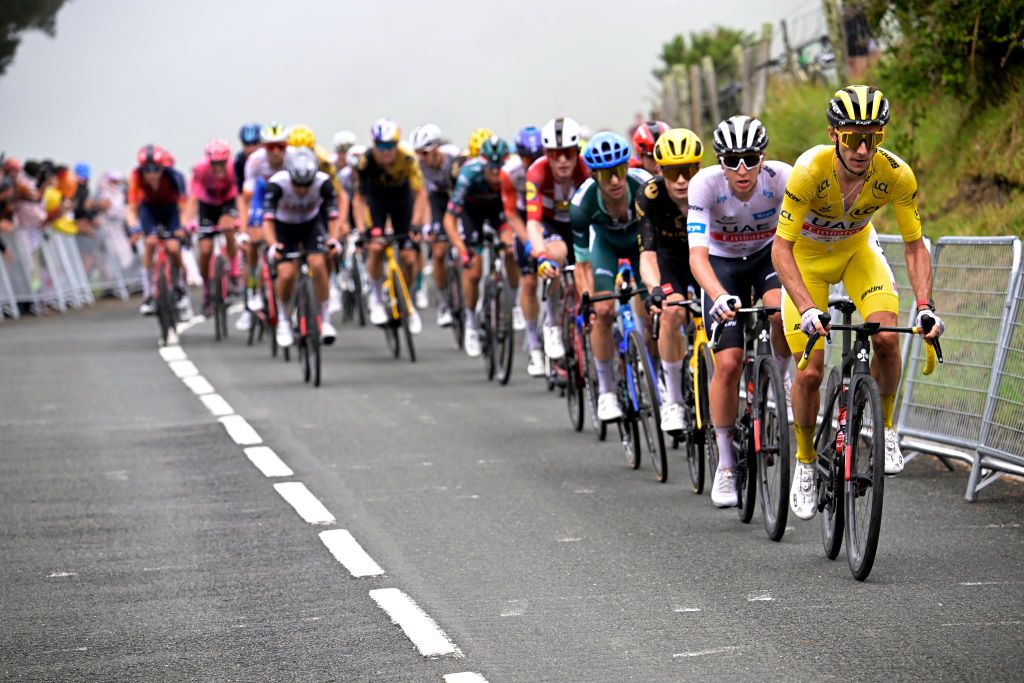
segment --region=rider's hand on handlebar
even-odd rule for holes
[[[268,260],[272,262],[276,262],[279,258],[280,254],[284,247],[284,245],[280,243],[275,243],[268,248],[267,255]]]
[[[812,307],[803,312],[801,318],[800,329],[809,337],[816,332],[822,336],[826,336],[828,329],[822,325],[820,318],[823,314],[822,310]]]
[[[723,322],[731,320],[735,317],[734,310],[740,307],[740,298],[725,292],[717,297],[709,313],[716,322]]]
[[[660,314],[667,295],[663,286],[658,286],[650,290],[647,304],[649,312],[653,314]]]
[[[537,275],[546,279],[552,279],[558,275],[559,268],[557,263],[542,253],[537,255]]]
[[[919,328],[919,332],[928,340],[936,340],[944,331],[944,322],[934,312],[929,309],[923,309],[918,312],[915,323],[915,327]]]
[[[459,253],[460,261],[463,267],[468,267],[471,262],[472,262],[475,252],[464,247]]]
[[[330,254],[338,254],[342,253],[342,245],[338,240],[334,239],[327,240],[327,246]]]

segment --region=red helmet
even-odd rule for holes
[[[638,155],[653,154],[655,144],[659,136],[669,130],[668,124],[662,121],[649,121],[638,126],[633,135],[632,139],[633,145]]]
[[[206,155],[211,162],[220,163],[225,163],[230,159],[231,151],[229,143],[222,139],[213,139],[206,145],[205,150]]]
[[[138,165],[144,170],[154,171],[159,169],[168,165],[167,159],[168,155],[162,148],[156,145],[150,144],[143,147],[138,151],[137,158]]]

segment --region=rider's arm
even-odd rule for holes
[[[421,186],[414,194],[414,209],[413,213],[412,224],[416,226],[422,226],[430,223],[430,208],[427,193],[425,187]]]
[[[339,216],[338,220],[339,228],[339,233],[342,238],[346,237],[349,233],[351,229],[349,222],[349,199],[346,191],[343,188],[337,195],[337,208]]]
[[[320,191],[321,197],[321,212],[324,214],[323,219],[327,226],[329,239],[336,240],[341,236],[338,203],[335,196],[335,185],[331,182],[326,182],[321,185]]]
[[[813,182],[807,169],[797,164],[793,170],[788,181],[780,210],[778,227],[773,241],[772,258],[779,279],[798,311],[802,313],[814,307],[814,303],[804,283],[793,252],[795,242],[800,236],[804,220],[806,216],[813,190]]]
[[[282,190],[280,186],[269,181],[266,186],[263,220],[262,226],[265,232],[264,239],[268,245],[272,245],[276,244],[275,220],[278,203],[282,195]]]
[[[905,255],[910,283],[917,301],[924,302],[930,300],[932,283],[931,259],[922,239],[922,230],[917,203],[918,189],[916,179],[909,165],[904,165],[893,191],[893,210],[905,244]],[[916,310],[928,307],[922,303],[919,303]]]
[[[529,238],[527,232],[526,226],[519,214],[517,206],[518,194],[514,185],[508,176],[507,171],[501,170],[500,177],[501,195],[506,221],[520,240],[525,243]]]
[[[714,192],[706,178],[702,176],[694,178],[689,187],[688,199],[687,226],[690,269],[697,283],[712,300],[717,299],[721,294],[726,293],[715,274],[709,259],[710,234],[712,218],[710,208],[715,202]]]
[[[543,210],[542,197],[539,190],[543,180],[543,171],[538,164],[533,164],[527,171],[525,186],[525,196],[527,216],[527,235],[531,242],[533,254],[544,252],[544,229],[542,224]]]
[[[465,244],[458,230],[457,217],[449,211],[445,213],[443,220],[443,227],[451,245],[461,254],[466,253],[467,249]]]
[[[649,291],[661,286],[661,277],[656,255],[657,241],[657,232],[649,211],[649,201],[645,192],[639,192],[635,202],[635,214],[638,219],[638,244],[640,255],[640,278]]]

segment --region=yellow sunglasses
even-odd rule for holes
[[[839,140],[843,146],[855,150],[859,148],[862,143],[865,144],[867,149],[873,149],[879,146],[884,139],[885,135],[885,130],[870,133],[848,132],[838,132]]]

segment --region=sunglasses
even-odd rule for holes
[[[378,142],[374,144],[375,148],[381,151],[388,151],[396,149],[398,143],[393,141],[389,142]]]
[[[689,164],[664,166],[661,170],[663,175],[667,182],[671,183],[675,183],[680,176],[689,182],[700,169],[700,163],[691,163]]]
[[[625,178],[628,172],[628,166],[625,164],[621,164],[610,168],[596,169],[595,168],[594,173],[598,181],[602,183],[609,183],[613,176],[621,180]]]
[[[573,160],[577,158],[580,150],[576,147],[568,147],[570,148],[554,149],[549,149],[545,151],[547,157],[552,160],[564,159]]]
[[[839,139],[843,146],[853,150],[858,149],[862,143],[865,144],[867,149],[870,150],[879,146],[885,137],[885,132],[884,130],[869,133],[847,132],[837,132]]]
[[[269,150],[276,151],[282,151],[286,150],[287,144],[285,143],[269,143],[264,146]]]
[[[727,170],[738,171],[741,164],[748,170],[755,168],[763,159],[763,155],[756,153],[750,153],[746,154],[731,154],[721,155],[719,158],[722,164]]]

